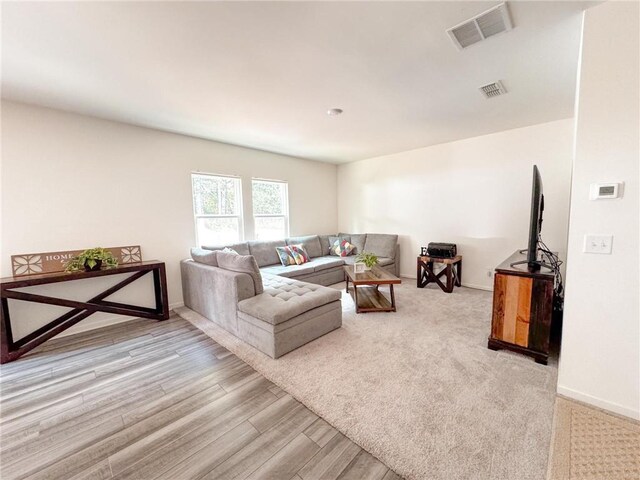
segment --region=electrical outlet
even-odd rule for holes
[[[612,250],[612,245],[613,235],[585,235],[584,246],[583,250],[585,253],[606,254],[611,254]]]

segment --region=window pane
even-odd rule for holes
[[[255,236],[257,240],[277,240],[285,238],[286,234],[285,225],[285,217],[255,217]]]
[[[254,215],[284,215],[285,211],[286,193],[285,195],[286,184],[279,182],[258,181],[253,180],[253,190],[252,194],[253,200],[253,209]]]
[[[224,245],[240,242],[240,226],[238,217],[231,217],[227,218],[196,218],[198,234],[198,241],[200,246],[207,245]]]
[[[199,175],[193,174],[192,178],[194,205],[195,214],[231,215],[239,215],[239,203],[238,199],[240,190],[240,180],[235,178],[219,177],[208,175]]]

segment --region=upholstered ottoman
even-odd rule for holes
[[[238,302],[238,313],[237,336],[246,342],[273,358],[277,358],[341,326],[342,321],[341,302],[341,291],[318,285],[269,274],[263,274],[264,292],[247,299]]]

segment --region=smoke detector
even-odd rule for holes
[[[502,95],[508,93],[500,81],[497,81],[492,83],[479,87],[479,90],[483,93],[486,98],[491,98]]]
[[[447,32],[458,49],[464,49],[474,44],[482,41],[490,37],[512,29],[512,25],[506,3],[502,3],[474,17],[447,30]]]

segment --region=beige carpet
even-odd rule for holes
[[[451,480],[542,480],[546,475],[556,384],[556,366],[540,366],[531,359],[507,352],[492,352],[485,347],[490,327],[491,293],[461,287],[449,295],[436,288],[417,289],[413,280],[405,279],[396,291],[398,312],[355,314],[351,297],[343,293],[343,327],[277,360],[272,360],[189,309],[181,308],[176,311],[306,405],[406,479]]]
[[[554,431],[548,478],[550,480],[640,480],[640,423],[632,420],[627,420],[581,404],[559,397],[556,402],[554,421]]]

